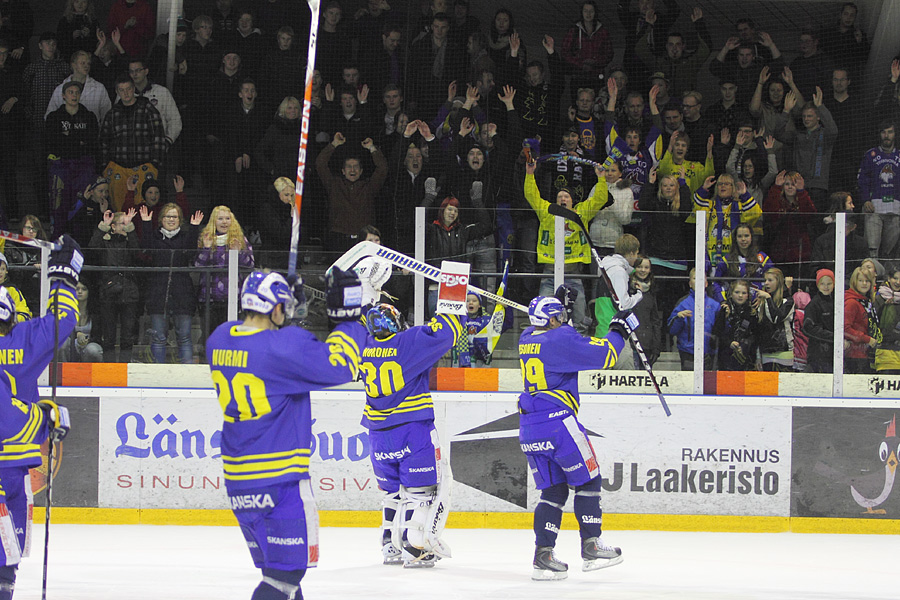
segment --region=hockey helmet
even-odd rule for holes
[[[6,287],[4,286],[0,286],[0,322],[6,323],[10,323],[14,321],[16,315],[16,311],[14,303]]]
[[[286,318],[291,318],[294,312],[296,301],[289,285],[281,274],[274,272],[253,271],[245,280],[241,291],[241,310],[250,310],[261,314],[270,315],[278,304],[283,304]],[[297,281],[301,286],[303,282]]]
[[[400,312],[390,304],[382,303],[370,308],[366,315],[366,325],[371,335],[377,339],[383,339],[406,329],[406,325],[405,320]]]
[[[529,320],[531,324],[537,327],[546,327],[552,317],[559,317],[565,314],[565,309],[560,301],[554,297],[550,297],[538,296],[531,301],[528,308]]]

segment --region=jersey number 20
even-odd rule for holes
[[[267,397],[264,381],[252,374],[238,371],[229,382],[220,370],[212,370],[211,375],[217,393],[219,402],[224,414],[224,419],[229,422],[253,420],[271,412],[271,407]],[[234,409],[229,415],[229,407],[233,401],[236,405],[238,418],[233,417]]]

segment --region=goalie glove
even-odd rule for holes
[[[392,264],[389,262],[374,256],[370,256],[361,260],[353,268],[359,278],[362,288],[362,306],[373,305],[379,303],[383,285],[389,280],[392,273]]]
[[[562,304],[565,310],[564,318],[562,319],[563,323],[569,323],[573,317],[575,303],[577,298],[577,291],[573,286],[564,283],[558,287],[554,295]]]
[[[51,400],[41,400],[36,403],[45,412],[50,429],[50,441],[54,443],[58,442],[65,438],[71,427],[69,412],[65,406],[61,406]]]
[[[78,282],[80,272],[84,263],[84,260],[80,245],[69,234],[64,234],[58,239],[58,243],[62,246],[60,250],[55,250],[50,253],[48,269],[48,278],[51,280],[57,279],[65,282],[74,288]]]
[[[326,294],[326,311],[329,318],[338,322],[358,320],[362,315],[363,303],[363,287],[356,272],[352,270],[346,272],[334,266],[326,276],[327,289]]]
[[[608,327],[610,332],[615,331],[619,333],[626,340],[632,335],[639,325],[639,322],[636,316],[630,311],[620,311],[613,316]]]

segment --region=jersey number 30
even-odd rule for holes
[[[372,363],[364,362],[360,363],[360,368],[363,372],[364,376],[364,385],[368,396],[373,398],[387,396],[393,394],[404,387],[405,383],[401,366],[395,361],[387,361],[378,366]]]
[[[224,414],[224,419],[229,422],[253,420],[271,412],[271,407],[266,392],[264,381],[252,374],[238,371],[229,382],[220,370],[212,370],[211,375],[217,393],[219,402]],[[234,408],[232,402],[236,405],[238,416],[234,417]]]

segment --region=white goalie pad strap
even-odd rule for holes
[[[24,546],[21,550],[21,557],[26,558],[30,556],[33,520],[33,512],[34,503],[31,476],[29,469],[24,476],[24,489],[26,496],[27,508],[26,521],[24,525],[25,529],[25,537]]]
[[[299,589],[299,585],[292,585],[267,576],[263,577],[263,582],[276,589],[286,595],[288,600],[294,600],[296,593]]]
[[[0,545],[5,556],[5,566],[16,566],[21,560],[21,552],[13,523],[6,504],[0,502]]]

